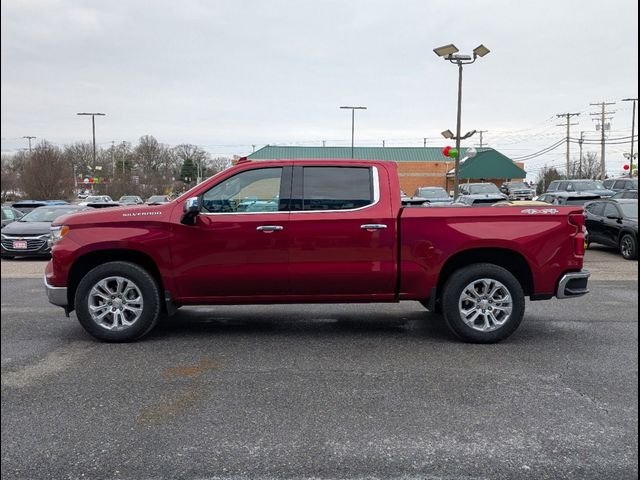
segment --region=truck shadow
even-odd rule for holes
[[[458,342],[446,326],[441,316],[424,311],[400,312],[372,312],[369,307],[365,312],[356,312],[347,307],[343,313],[334,307],[325,315],[319,315],[315,312],[304,312],[308,306],[299,306],[295,309],[284,305],[282,309],[270,306],[268,311],[258,312],[254,306],[250,311],[243,311],[238,307],[212,307],[205,311],[185,308],[179,310],[173,317],[164,317],[146,339],[151,340],[172,337],[200,337],[204,335],[245,336],[283,336],[292,335],[316,337],[321,336],[330,337],[367,336],[374,337],[405,336],[429,339],[440,342]]]

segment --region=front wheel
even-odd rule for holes
[[[623,257],[628,260],[633,260],[637,259],[637,240],[632,234],[626,233],[621,237],[620,242],[620,251]]]
[[[93,336],[103,341],[112,342],[123,342],[136,340],[148,333],[157,323],[160,312],[160,295],[157,283],[147,271],[133,263],[116,261],[106,263],[91,270],[80,281],[75,294],[75,308],[78,319],[83,327]]]
[[[507,270],[494,264],[474,264],[454,272],[445,284],[442,297],[443,313],[447,324],[454,334],[466,341],[477,343],[493,343],[507,338],[518,328],[524,316],[525,304],[524,292],[518,280]]]

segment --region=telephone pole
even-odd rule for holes
[[[385,140],[382,140],[382,147],[385,148]]]
[[[555,116],[559,118],[564,117],[566,118],[566,124],[557,124],[557,126],[566,126],[566,175],[568,179],[570,172],[570,125],[578,125],[578,123],[571,123],[570,119],[574,116],[579,116],[581,113],[565,113],[563,114],[558,114]]]
[[[425,136],[423,139],[423,147],[426,148],[427,140],[427,139]]]
[[[489,131],[485,130],[480,130],[476,132],[478,132],[480,136],[479,141],[479,148],[483,148],[484,145],[483,140],[483,133],[487,133]]]
[[[32,151],[32,142],[31,144],[32,139],[36,139],[38,137],[32,136],[23,136],[23,138],[27,139],[29,144],[29,151],[30,155]]]
[[[92,128],[93,150],[93,156],[92,161],[93,159],[92,171],[95,172],[96,166],[96,153],[95,130],[95,116],[105,116],[105,113],[97,112],[82,112],[76,114],[79,116],[92,116]]]
[[[601,138],[601,148],[600,171],[600,179],[604,181],[606,176],[605,153],[605,130],[606,120],[609,120],[613,117],[607,117],[607,115],[615,113],[615,111],[607,112],[607,106],[616,104],[614,102],[603,102],[597,103],[590,103],[590,105],[595,106],[601,106],[601,112],[593,112],[589,115],[600,117],[598,120],[600,122]]]
[[[351,157],[353,160],[354,156],[354,148],[355,116],[355,110],[365,110],[368,108],[365,106],[341,106],[338,108],[343,109],[350,109],[352,114],[351,117],[352,117],[351,126]]]
[[[584,135],[585,131],[581,131],[580,133],[579,146],[579,172],[577,176],[582,177],[583,156],[583,149]]]
[[[636,104],[638,100],[637,98],[626,98],[621,101],[633,101],[632,116],[632,128],[630,158],[629,156],[630,161],[629,176],[633,178],[633,170],[634,150],[634,146],[635,124]]]

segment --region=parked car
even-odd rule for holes
[[[459,195],[456,201],[474,207],[489,206],[497,202],[507,200],[507,196],[500,192],[499,188],[494,183],[469,183],[467,184],[460,184],[459,189]]]
[[[10,223],[21,218],[24,214],[18,210],[9,206],[2,206],[1,223],[1,227],[4,227]]]
[[[511,200],[532,200],[535,195],[535,190],[528,185],[524,182],[504,182],[500,188],[500,191],[506,195]]]
[[[145,203],[143,199],[141,197],[137,196],[126,195],[119,198],[118,202],[122,205],[130,205],[143,204]]]
[[[158,205],[171,202],[170,196],[166,195],[154,195],[150,197],[149,197],[145,203],[149,205]]]
[[[400,190],[401,205],[406,206],[419,206],[423,205],[427,203],[427,199],[418,197],[410,197],[402,190]]]
[[[595,201],[585,205],[585,224],[589,233],[589,242],[601,244],[618,248],[625,259],[633,260],[637,259],[638,253],[638,200],[607,200]]]
[[[449,195],[444,188],[438,187],[419,187],[414,194],[414,198],[419,198],[429,202],[430,203],[452,203],[453,199]]]
[[[573,193],[579,192],[598,195],[601,198],[614,196],[615,192],[604,187],[604,185],[599,180],[581,179],[574,180],[556,180],[551,182],[546,193],[561,192],[563,191]]]
[[[111,203],[115,203],[110,196],[106,195],[90,195],[85,197],[83,201],[77,204],[81,206],[86,206],[90,204]]]
[[[621,199],[638,199],[638,191],[636,190],[624,190],[616,193],[614,196],[610,197],[612,199],[616,199],[614,200]]]
[[[394,162],[325,160],[242,162],[207,180],[169,204],[108,209],[60,218],[52,224],[53,257],[45,269],[45,288],[50,302],[76,314],[83,328],[102,341],[129,341],[142,337],[154,327],[162,311],[171,314],[181,305],[273,303],[396,302],[416,299],[431,311],[441,311],[452,331],[464,340],[485,343],[498,341],[512,334],[523,319],[526,295],[533,300],[574,297],[586,294],[589,274],[583,270],[582,208],[560,206],[545,214],[522,209],[481,208],[470,215],[467,208],[406,208],[401,205],[397,167]],[[277,211],[238,212],[239,201],[252,195],[267,203],[277,195],[279,199]]]
[[[492,207],[501,207],[514,206],[518,207],[529,206],[533,206],[548,207],[549,204],[547,202],[536,200],[505,200],[493,204]]]
[[[536,200],[555,205],[583,205],[588,202],[603,198],[600,195],[586,192],[573,192],[559,191],[557,192],[552,192],[543,194],[537,197]]]
[[[11,205],[14,209],[18,210],[24,214],[25,214],[35,209],[43,206],[64,205],[68,205],[69,203],[65,201],[59,200],[21,200],[15,202]]]
[[[26,214],[18,220],[8,225],[2,229],[0,243],[0,251],[2,258],[12,258],[16,256],[48,256],[50,252],[49,240],[51,223],[58,217],[88,209],[77,205],[52,205],[39,207]]]
[[[615,192],[620,192],[630,190],[638,191],[638,179],[636,178],[622,177],[624,178],[615,178],[605,179],[603,183],[604,187]]]

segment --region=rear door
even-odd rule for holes
[[[387,171],[381,167],[363,164],[362,166],[306,165],[294,167],[291,212],[289,221],[290,247],[291,294],[305,296],[308,300],[345,297],[382,300],[394,298],[396,286],[396,220],[392,213],[390,185]]]
[[[604,218],[602,217],[604,206],[603,202],[594,202],[586,206],[585,211],[585,225],[589,234],[590,241],[599,243],[603,241]]]
[[[618,236],[622,225],[621,221],[622,215],[616,204],[612,202],[609,202],[605,204],[603,215],[602,232],[603,242],[611,246],[618,246]]]

